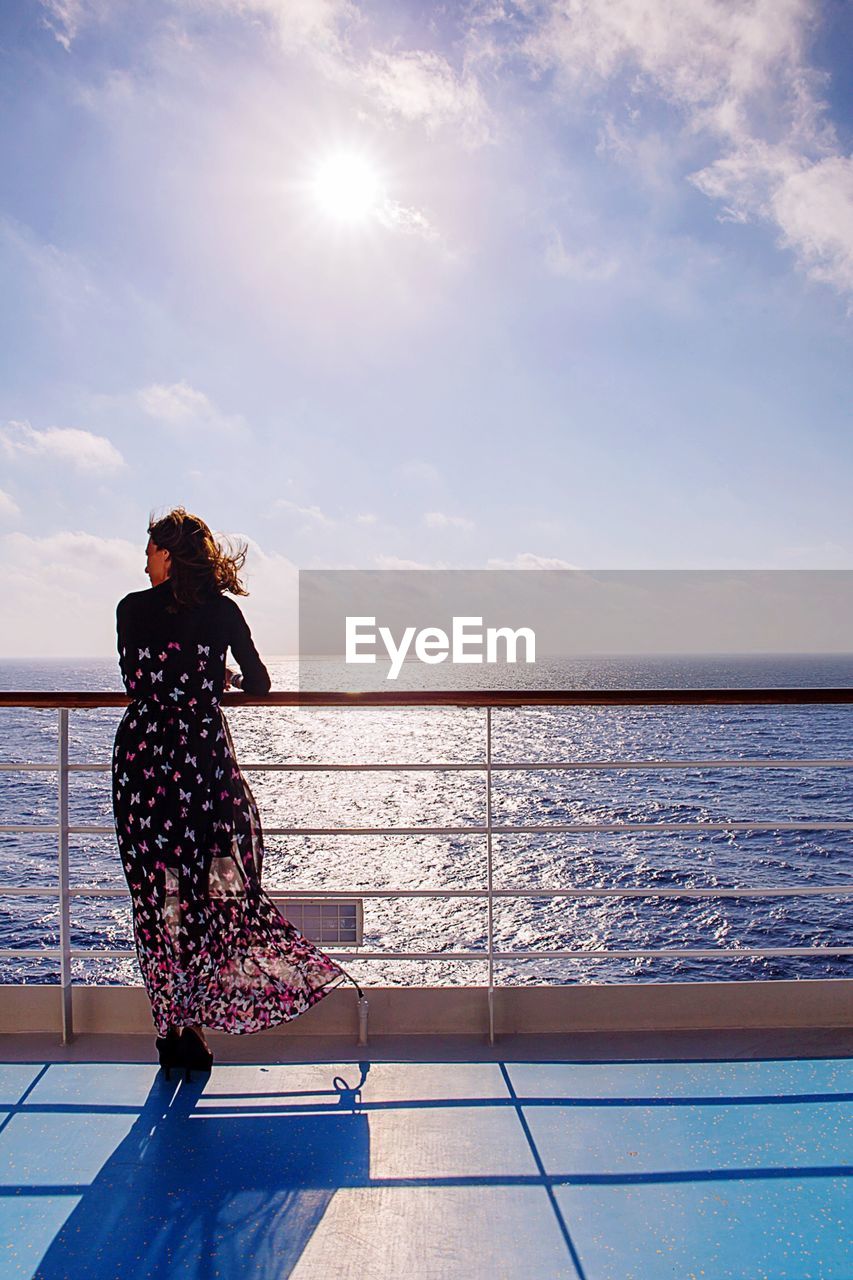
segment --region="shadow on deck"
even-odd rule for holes
[[[698,1041],[675,1057],[676,1041],[661,1036],[646,1060],[629,1060],[618,1049],[596,1059],[602,1041],[539,1048],[538,1058],[524,1043],[481,1047],[437,1042],[375,1048],[360,1062],[350,1047],[297,1048],[304,1060],[275,1061],[271,1042],[251,1061],[218,1061],[210,1076],[167,1081],[151,1060],[151,1041],[108,1048],[98,1036],[24,1060],[36,1037],[4,1037],[0,1044],[1,1237],[5,1240],[0,1276],[46,1280],[142,1280],[157,1276],[380,1280],[442,1278],[629,1280],[696,1277],[849,1280],[852,1271],[844,1243],[853,1073],[848,1036],[794,1052],[780,1041],[780,1056],[757,1057],[754,1033],[750,1048],[703,1060]]]

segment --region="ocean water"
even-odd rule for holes
[[[716,948],[720,957],[496,961],[498,983],[669,981],[851,976],[850,957],[740,958],[736,950],[796,946],[853,947],[852,901],[837,891],[853,887],[851,831],[759,831],[493,834],[494,888],[821,888],[817,896],[670,898],[507,898],[494,901],[495,946],[498,950]],[[248,708],[226,710],[239,759],[268,827],[476,825],[485,821],[485,781],[483,772],[252,772],[257,763],[481,763],[485,755],[485,711],[465,708]],[[853,819],[853,767],[695,768],[499,771],[493,775],[493,821],[496,826],[559,823],[836,821]],[[554,761],[853,758],[853,705],[778,707],[510,708],[493,711],[493,760],[515,763]],[[474,834],[267,837],[263,886],[268,890],[482,889],[487,883],[486,838]],[[350,960],[346,967],[360,982],[388,984],[484,984],[488,910],[483,899],[390,898],[364,900],[365,950],[476,951],[474,961]],[[853,657],[729,657],[707,658],[579,658],[553,663],[544,676],[552,688],[852,687]],[[0,661],[0,688],[8,690],[120,690],[117,665],[110,661]],[[73,946],[84,948],[133,948],[129,898],[72,898]],[[56,711],[0,708],[0,760],[52,763],[56,758]],[[58,906],[48,898],[4,896],[0,889],[0,948],[58,946]],[[56,883],[56,836],[0,833],[0,885],[49,886]],[[56,773],[0,773],[0,824],[56,822]],[[71,883],[125,888],[113,834],[71,836]],[[121,708],[70,712],[70,754],[73,763],[107,764]],[[71,774],[71,822],[111,826],[110,774],[105,770]],[[140,982],[137,962],[106,957],[73,961],[75,979],[92,983]],[[0,958],[0,982],[57,982],[59,962],[46,958]],[[274,689],[297,687],[296,663],[269,660]]]

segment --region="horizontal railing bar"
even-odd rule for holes
[[[824,821],[820,822],[779,820],[759,822],[718,822],[696,823],[687,822],[613,823],[602,824],[588,823],[515,826],[492,824],[492,834],[607,833],[651,831],[688,832],[726,831],[825,830],[853,830],[853,821]],[[485,827],[473,824],[468,826],[450,827],[383,827],[288,828],[266,827],[265,834],[282,836],[299,835],[422,835],[427,834],[468,835],[485,834]]]
[[[734,948],[631,950],[559,950],[493,951],[494,960],[545,959],[728,958],[818,956],[842,956],[853,955],[853,947],[801,947],[795,948],[742,949]],[[488,962],[488,954],[485,950],[454,952],[446,951],[422,952],[342,950],[330,943],[323,943],[324,948],[341,959],[384,960],[416,960],[427,959]],[[109,949],[71,949],[72,959],[91,958],[136,958],[136,951]],[[60,958],[60,948],[30,949],[4,949],[0,950],[0,958]]]
[[[647,769],[670,768],[674,769],[747,767],[752,768],[835,767],[853,767],[853,758],[742,758],[721,758],[676,760],[640,759],[590,760],[554,762],[504,762],[496,761],[491,764],[492,771],[530,771],[563,770],[581,771],[588,770],[605,771],[609,769]],[[467,766],[485,770],[485,765]],[[439,765],[435,768],[451,767]]]
[[[27,957],[30,958],[59,958],[61,955],[61,950],[57,948],[26,949],[0,948],[0,957],[7,958]],[[116,956],[125,956],[130,957],[132,953],[128,952],[115,952]]]
[[[21,824],[4,824],[0,826],[0,834],[57,834],[59,830],[58,824],[43,825]],[[114,828],[97,828],[97,833],[114,834]]]
[[[621,889],[597,887],[592,888],[492,889],[493,897],[517,898],[562,897],[732,897],[817,896],[823,894],[838,896],[853,895],[853,884],[836,886],[808,886],[791,888],[759,887],[753,889],[681,888],[649,888]],[[386,889],[365,891],[329,891],[336,896],[372,898],[397,897],[439,897],[488,898],[488,890],[434,890],[426,889],[408,890]],[[328,893],[324,890],[306,891],[266,890],[268,896],[286,898],[305,896],[327,897]]]
[[[853,820],[765,820],[758,822],[724,821],[712,822],[586,823],[515,826],[492,825],[492,833],[513,835],[571,833],[668,832],[702,833],[716,831],[796,831],[853,830]],[[361,827],[264,827],[265,836],[458,835],[486,835],[486,827],[473,824],[465,826]],[[57,834],[58,824],[42,825],[0,825],[0,834]],[[81,824],[68,826],[68,834],[114,835],[114,827]]]
[[[612,769],[652,769],[671,768],[675,769],[744,767],[755,768],[853,767],[853,759],[825,759],[744,758],[730,759],[714,759],[680,760],[609,760],[542,762],[494,762],[489,766],[493,771],[514,772],[573,771],[606,771]],[[251,763],[241,766],[243,771],[270,772],[310,771],[319,772],[368,772],[471,771],[486,772],[486,762],[403,763],[387,764],[312,763]],[[71,766],[71,768],[110,769],[109,764],[94,766]]]
[[[38,825],[26,824],[2,824],[0,828],[0,834],[57,834],[59,830],[59,824]],[[114,828],[100,828],[88,833],[114,834]]]
[[[763,820],[758,822],[736,821],[684,822],[594,823],[559,824],[518,826],[510,825],[493,825],[493,834],[527,834],[571,832],[582,833],[634,831],[704,832],[711,831],[838,830],[853,830],[853,820],[826,820],[822,821],[800,820]]]
[[[846,897],[853,895],[853,884],[804,884],[790,888],[763,885],[752,888],[498,888],[492,891],[492,897],[816,897],[823,895]],[[481,899],[490,895],[485,888],[354,888],[265,888],[266,896],[285,901],[307,897],[332,901],[362,897],[381,899],[385,897],[441,897],[467,899]],[[60,891],[57,886],[31,887],[26,884],[0,884],[0,897],[57,897]],[[130,897],[127,888],[102,888],[94,884],[76,884],[67,891],[74,897]]]
[[[703,705],[801,705],[853,703],[853,687],[831,688],[655,689],[603,690],[470,690],[409,691],[399,690],[330,692],[278,691],[259,696],[244,694],[223,694],[220,700],[222,707],[260,706],[281,707],[452,707],[586,706]],[[75,691],[0,691],[0,707],[59,708],[103,708],[128,706],[131,700],[126,693]]]
[[[853,758],[723,758],[684,760],[616,760],[517,762],[495,762],[490,766],[493,771],[511,772],[639,770],[664,769],[688,770],[698,768],[853,768]],[[243,772],[453,772],[459,771],[486,772],[486,762],[392,763],[332,763],[295,762],[291,763],[249,763],[241,766]],[[0,772],[42,771],[55,773],[58,767],[52,763],[0,762]],[[111,764],[104,763],[70,763],[69,772],[110,772]]]
[[[515,772],[566,771],[597,771],[639,769],[748,768],[853,768],[853,758],[739,758],[691,759],[683,760],[671,759],[495,762],[491,767],[493,771]],[[460,771],[485,772],[485,762],[393,763],[317,763],[313,762],[271,763],[256,762],[242,765],[243,772],[441,772]],[[0,772],[38,771],[56,773],[57,765],[48,763],[0,762]],[[111,772],[110,763],[72,763],[68,767],[68,772]]]
[[[511,960],[523,958],[544,959],[585,958],[635,958],[702,957],[775,957],[804,955],[839,956],[853,955],[853,947],[841,948],[804,947],[798,948],[743,949],[733,948],[632,950],[516,951],[494,951],[494,960]],[[444,958],[444,953],[425,953],[428,958]],[[350,952],[354,958],[370,958],[362,952]],[[385,958],[385,953],[376,953],[376,958]],[[469,953],[472,959],[479,958],[478,953]],[[415,958],[412,956],[396,956],[390,958]]]
[[[54,763],[18,762],[0,762],[0,771],[4,772],[21,771],[42,771],[56,773],[58,769],[58,765]],[[109,769],[110,765],[105,764],[91,767],[99,769]],[[77,769],[85,766],[69,765],[69,769]]]

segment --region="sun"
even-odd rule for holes
[[[342,222],[355,223],[364,222],[380,208],[383,194],[380,177],[375,166],[365,157],[353,152],[338,152],[328,156],[318,165],[314,176],[313,191],[318,204],[326,215]]]

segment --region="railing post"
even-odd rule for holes
[[[495,1039],[494,994],[494,948],[492,826],[492,708],[487,705],[486,712],[486,840],[487,862],[487,937],[488,959],[488,1034],[489,1044],[493,1046]]]
[[[69,796],[68,792],[69,774],[69,710],[61,707],[58,712],[58,859],[59,893],[60,983],[62,1005],[61,1012],[61,1044],[68,1045],[73,1038],[70,903],[69,882]]]

